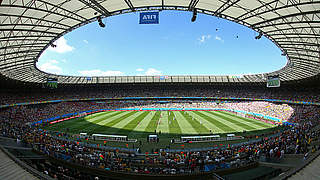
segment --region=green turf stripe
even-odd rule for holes
[[[192,111],[187,113],[192,116],[195,120],[199,122],[200,125],[200,120],[202,125],[209,129],[209,132],[211,129],[213,133],[222,133],[226,132],[218,127],[217,126],[214,122],[215,121],[208,120],[203,117],[202,116],[195,113],[197,111]]]
[[[122,117],[129,113],[131,111],[116,111],[116,113],[111,115],[112,116],[103,117],[105,118],[100,118],[99,120],[95,120],[94,122],[95,124],[103,126],[105,124],[109,122],[114,120],[115,119]]]
[[[258,120],[245,118],[243,117],[237,116],[234,114],[230,112],[227,112],[221,111],[221,113],[230,115],[231,116],[236,117],[245,121],[249,122],[258,126],[260,126],[266,128],[274,127],[274,125],[266,123],[263,122]]]
[[[106,123],[102,125],[102,127],[95,130],[95,131],[100,132],[105,132],[105,129],[108,128],[114,128],[115,126],[116,125],[122,121],[124,121],[131,116],[136,114],[139,112],[135,111],[130,111],[130,112],[122,116],[111,121],[107,122]]]
[[[240,118],[240,116],[231,116],[231,114],[225,113],[222,112],[224,111],[215,111],[217,114],[218,112],[218,114],[230,119],[237,120],[235,121],[240,122],[254,128],[255,129],[264,129],[267,128],[259,125],[257,125],[249,121],[245,121],[245,120]],[[249,118],[248,120],[250,120]]]
[[[130,114],[130,113],[134,113],[134,111],[118,111],[121,113],[116,115],[103,120],[97,124],[90,126],[86,128],[86,132],[95,133],[97,133],[97,130],[102,131],[110,126],[115,125],[111,122],[117,122],[131,115]],[[110,123],[113,125],[111,125],[107,124]]]
[[[100,125],[103,124],[100,122],[106,122],[104,121],[109,120],[114,117],[122,116],[123,112],[119,111],[109,111],[109,112],[105,114],[102,116],[100,116],[90,119],[87,120],[87,123],[81,124],[77,124],[73,127],[76,129],[80,129],[85,132],[90,131],[90,129]]]
[[[145,112],[142,111],[136,111],[136,113],[124,119],[123,119],[119,122],[113,126],[108,128],[106,128],[105,132],[107,132],[113,134],[119,134],[123,133],[128,134],[130,133],[132,129],[130,130],[124,129],[125,126],[131,123],[137,119],[135,118],[137,118]],[[136,125],[138,124],[137,122]]]
[[[109,111],[105,112],[97,113],[100,114],[93,117],[94,118],[87,117],[83,118],[86,120],[84,121],[79,122],[81,121],[79,121],[75,122],[71,128],[70,129],[71,131],[75,129],[82,129],[94,124],[96,124],[96,122],[94,122],[94,120],[103,119],[110,116],[112,114],[114,114],[114,112]]]
[[[78,118],[77,118],[61,122],[62,123],[58,123],[55,125],[60,126],[61,124],[61,127],[68,126],[70,124],[74,124],[76,120],[77,124],[84,123],[85,123],[86,120],[87,122],[87,116],[79,118]],[[109,112],[98,112],[100,113],[96,113],[88,116],[91,116],[89,117],[96,116],[101,116]]]
[[[130,132],[136,128],[139,124],[150,112],[146,111],[141,112],[137,117],[136,117],[130,121],[124,126],[120,129],[119,130],[117,133],[122,133],[124,131]]]
[[[141,120],[138,124],[132,131],[130,134],[140,132],[144,132],[148,125],[152,119],[156,112],[154,111],[150,111],[150,113],[148,113],[146,117],[143,117],[145,118]]]
[[[208,121],[214,124],[220,129],[224,131],[225,132],[236,132],[237,130],[232,128],[231,126],[233,125],[228,125],[214,117],[204,113],[205,112],[201,112],[198,111],[194,112],[194,113],[202,117]],[[215,134],[215,131],[214,132]]]
[[[175,111],[173,112],[176,117],[177,120],[178,118],[178,122],[180,129],[181,127],[181,132],[184,134],[198,134],[197,130],[193,128],[192,123],[191,125],[187,119],[186,121],[186,119],[180,112],[182,111]]]
[[[112,127],[112,128],[116,128],[119,129],[125,127],[128,123],[132,123],[130,122],[136,119],[136,118],[142,114],[143,114],[143,111],[135,111],[135,113],[128,117],[122,120],[113,126]]]
[[[92,123],[95,124],[96,124],[104,120],[117,115],[123,113],[119,111],[108,111],[103,114],[98,116],[92,117],[86,117],[86,119],[87,121]]]
[[[191,116],[188,111],[180,111],[180,114],[192,125],[193,129],[195,129],[196,130],[198,134],[205,134],[210,133],[208,128],[205,127],[202,123],[201,121],[201,123]]]
[[[169,114],[168,118],[169,126],[169,133],[180,134],[181,134],[181,129],[178,122],[179,121],[176,117],[174,121],[174,115],[173,111],[168,111],[167,113]]]
[[[157,129],[158,123],[159,117],[160,119],[160,113],[162,112],[158,111],[154,114],[154,115],[150,122],[149,123],[145,130],[147,132],[153,132]]]
[[[65,121],[58,123],[54,125],[52,130],[57,130],[61,131],[62,130],[67,130],[65,129],[69,128],[69,132],[73,132],[74,129],[79,129],[77,128],[85,124],[88,124],[87,119],[87,117],[80,117],[82,118],[78,118]],[[95,117],[102,116],[107,114],[110,112],[98,112],[100,113],[96,113]]]
[[[85,120],[86,119],[89,118],[87,119],[92,119],[103,115],[106,114],[112,113],[112,111],[102,111],[104,112],[100,112],[88,115],[89,116],[85,116]]]
[[[77,119],[72,119],[65,121],[54,124],[49,126],[48,130],[57,131],[64,130],[68,127],[73,125],[76,122],[82,122],[86,120],[83,118],[75,118]]]
[[[212,111],[208,112],[211,113],[219,117],[228,121],[233,124],[234,124],[239,127],[241,127],[248,131],[256,130],[262,128],[260,127],[254,127],[250,125],[252,124],[243,123],[243,121],[238,119],[236,119],[233,117],[231,118],[224,114],[222,114],[217,111]]]
[[[222,117],[216,114],[214,113],[216,112],[206,111],[202,113],[204,113],[205,114],[214,119],[215,119],[220,122],[228,126],[233,128],[231,129],[233,129],[237,132],[241,132],[247,129],[245,129],[245,128],[238,125],[226,119],[225,119]]]
[[[168,115],[169,114],[165,111],[161,111],[159,121],[157,128],[157,132],[160,132],[161,130],[161,133],[169,133]]]

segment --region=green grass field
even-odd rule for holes
[[[129,138],[141,137],[146,134],[150,134],[156,132],[163,134],[169,134],[174,136],[181,135],[215,134],[234,133],[246,131],[246,132],[260,130],[274,127],[274,126],[257,120],[241,117],[229,112],[215,111],[107,111],[86,116],[86,117],[69,120],[55,124],[47,128],[49,130],[67,132],[73,134],[78,134],[82,132],[90,134],[96,133],[105,134],[128,135]]]
[[[151,152],[156,149],[164,148],[168,147],[172,149],[177,149],[181,148],[181,144],[171,144],[170,141],[173,138],[179,138],[183,135],[198,135],[219,134],[226,137],[226,133],[234,133],[237,135],[244,135],[261,134],[276,130],[276,126],[252,119],[240,117],[232,113],[220,111],[106,111],[79,118],[69,120],[44,127],[45,129],[55,131],[65,132],[71,135],[73,134],[86,133],[90,135],[95,133],[113,135],[127,135],[129,139],[136,139],[139,141],[135,143],[112,142],[108,142],[106,146],[120,147],[124,148],[128,147],[130,148],[139,147],[143,152],[147,151]],[[217,142],[189,143],[184,144],[184,148],[198,148],[216,145],[237,143],[247,141],[247,139],[243,139],[230,142]],[[160,139],[160,143],[149,143],[145,140],[147,136],[154,133],[156,131]],[[96,143],[101,144],[104,142],[89,140],[90,143]]]

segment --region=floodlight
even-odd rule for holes
[[[97,19],[100,27],[104,28],[106,26],[102,21],[101,16],[98,16]]]
[[[195,7],[193,10],[193,16],[191,20],[191,22],[195,22],[197,17],[197,9]]]
[[[256,36],[255,39],[260,39],[262,36],[263,35],[261,31],[260,30],[259,35]]]

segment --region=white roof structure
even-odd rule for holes
[[[53,0],[0,0],[0,73],[8,78],[26,82],[44,83],[48,77],[58,78],[59,83],[73,84],[104,83],[183,82],[266,82],[266,75],[280,75],[281,81],[299,80],[318,75],[320,70],[320,0]],[[55,42],[58,38],[75,29],[91,22],[96,21],[99,16],[106,17],[132,12],[147,11],[175,10],[184,11],[192,11],[196,9],[200,13],[215,16],[233,21],[253,29],[268,38],[280,48],[288,60],[286,66],[277,71],[264,74],[246,75],[242,77],[224,76],[168,76],[164,78],[157,76],[140,76],[94,77],[90,78],[77,76],[66,76],[50,74],[39,70],[36,66],[39,57],[43,51]]]

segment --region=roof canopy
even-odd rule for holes
[[[29,82],[44,83],[48,77],[57,77],[60,83],[70,83],[74,84],[85,83],[117,83],[152,82],[265,82],[267,75],[279,74],[282,81],[299,80],[319,74],[320,68],[320,0],[177,0],[71,0],[56,0],[52,1],[38,0],[0,0],[0,73],[9,78]],[[36,62],[43,51],[57,39],[67,33],[92,21],[96,21],[98,16],[106,17],[130,12],[156,10],[172,10],[191,11],[196,8],[198,12],[227,19],[249,27],[264,35],[277,45],[288,59],[287,66],[277,71],[266,74],[246,75],[242,77],[226,76],[172,76],[160,77],[152,76],[132,77],[128,76],[116,77],[94,77],[90,78],[84,77],[55,75],[40,71],[36,66]]]

